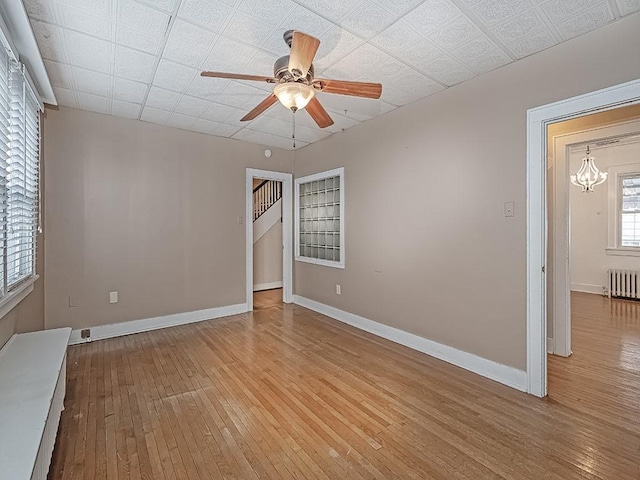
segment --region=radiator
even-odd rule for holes
[[[640,299],[640,272],[624,270],[610,269],[608,271],[609,283],[609,298],[614,297],[636,299]]]

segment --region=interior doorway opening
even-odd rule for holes
[[[634,257],[632,252],[618,248],[617,234],[610,231],[618,224],[619,172],[640,172],[639,148],[640,142],[640,105],[630,105],[551,124],[547,128],[547,208],[548,212],[546,277],[547,301],[547,352],[564,357],[571,355],[571,292],[598,294],[608,294],[608,273],[609,269],[640,270],[640,257]],[[579,171],[588,147],[590,159],[597,161],[597,168],[608,175],[608,179],[591,191],[583,192],[581,188],[570,183],[570,176]]]
[[[254,234],[253,239],[253,297],[254,309],[264,308],[283,304],[282,292],[283,288],[283,235],[282,210],[282,181],[253,177],[253,214],[252,218]]]
[[[569,408],[600,417],[625,428],[639,428],[640,405],[627,399],[637,397],[639,389],[635,379],[640,369],[640,302],[626,299],[610,298],[610,271],[640,271],[640,251],[627,247],[635,239],[635,199],[640,200],[640,190],[633,187],[636,178],[640,185],[640,105],[631,105],[547,125],[547,199],[548,221],[547,260],[547,373],[548,395],[556,402]],[[570,176],[578,171],[587,155],[596,161],[599,170],[608,174],[604,182],[587,193],[570,182]],[[627,214],[620,210],[623,205],[629,206]]]
[[[246,169],[246,294],[248,311],[254,310],[254,292],[273,291],[269,297],[278,296],[283,303],[293,303],[292,274],[292,175],[288,173],[253,169]],[[265,297],[264,293],[259,298]]]
[[[527,347],[527,392],[542,398],[547,395],[547,230],[548,223],[546,203],[547,199],[547,129],[548,125],[594,113],[612,110],[621,106],[640,104],[640,79],[527,110],[527,290],[526,327]]]

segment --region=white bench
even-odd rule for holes
[[[66,374],[66,352],[71,330],[70,328],[63,328],[13,336],[0,351],[0,480],[45,480],[47,476],[64,401]]]

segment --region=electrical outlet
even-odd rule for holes
[[[341,295],[341,286],[338,284],[336,284],[336,293],[337,295]]]
[[[68,298],[68,308],[77,307],[77,297],[73,295],[70,295]]]
[[[118,292],[116,291],[111,291],[113,292],[109,292],[109,303],[112,304],[118,303]]]

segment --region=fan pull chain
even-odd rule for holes
[[[297,147],[296,146],[295,139],[295,110],[292,110],[292,121],[293,129],[292,134],[293,144],[293,148]]]

